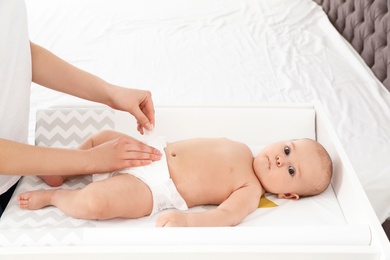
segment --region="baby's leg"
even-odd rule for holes
[[[37,176],[39,177],[47,184],[50,186],[55,187],[61,186],[66,180],[66,178],[65,176],[57,175],[47,175],[45,176]]]
[[[58,187],[68,180],[81,177],[84,175],[43,175],[41,176],[37,176],[39,177],[47,184],[52,187]]]
[[[40,190],[36,191],[28,192],[21,194],[18,195],[18,203],[20,208],[34,210],[38,209],[51,205],[51,200],[52,194],[57,190]]]
[[[67,214],[74,217],[77,217],[77,211],[79,211],[82,205],[80,204],[82,197],[81,190],[74,190],[53,189],[49,190],[40,190],[23,193],[18,195],[18,201],[19,207],[25,209],[34,210],[42,208],[48,206],[53,205],[59,208]]]
[[[59,208],[66,214],[75,218],[92,219],[108,219],[117,217],[128,218],[139,218],[150,214],[152,210],[153,201],[151,192],[147,185],[137,178],[127,174],[123,174],[105,180],[92,183],[80,190],[57,190],[35,191],[25,193],[18,196],[20,207],[28,209],[38,209],[49,205],[53,205]]]
[[[45,176],[39,176],[44,182],[50,186],[55,187],[61,186],[64,182],[71,178],[74,178],[82,176],[80,175],[71,176],[53,175],[47,175]],[[104,131],[100,132],[102,133],[99,132],[93,135],[92,135],[82,142],[77,148],[77,149],[81,150],[85,150],[89,149],[93,147],[93,139],[97,137],[94,136],[102,135]]]

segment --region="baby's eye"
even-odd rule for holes
[[[285,146],[284,149],[284,153],[287,155],[291,154],[290,153],[290,147],[289,146]]]
[[[289,165],[288,170],[289,174],[293,177],[295,173],[295,171],[294,167],[290,166]]]

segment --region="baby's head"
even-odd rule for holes
[[[253,167],[262,185],[267,192],[278,194],[279,198],[296,199],[302,196],[309,196],[316,195],[324,191],[329,185],[332,175],[332,162],[330,156],[321,144],[311,139],[298,139],[273,143],[265,147],[255,158],[253,163]]]

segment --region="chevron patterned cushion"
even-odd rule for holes
[[[52,108],[50,109],[46,109],[38,110],[36,116],[35,144],[39,146],[62,147],[73,148],[77,146],[90,135],[100,130],[107,129],[114,129],[114,110],[107,108]]]
[[[83,239],[83,228],[95,227],[98,222],[71,218],[56,208],[50,207],[34,211],[20,210],[17,205],[17,194],[32,190],[51,189],[40,178],[33,176],[23,177],[4,214],[0,223],[0,245],[5,246],[23,246],[35,244],[42,246],[49,245],[76,245],[82,243]],[[107,108],[51,108],[37,111],[36,120],[36,145],[44,146],[67,147],[75,147],[89,135],[103,129],[114,129],[114,110]],[[91,182],[91,176],[68,180],[61,188],[68,189],[81,189]]]

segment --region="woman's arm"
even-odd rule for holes
[[[30,44],[32,60],[32,78],[33,82],[51,89],[65,93],[88,100],[105,104],[113,108],[131,113],[137,120],[139,124],[138,129],[142,134],[144,129],[151,130],[155,122],[154,115],[154,108],[152,99],[149,91],[126,88],[110,84],[100,78],[80,69],[66,62],[47,50],[31,42]]]
[[[61,59],[52,53],[38,45],[30,42],[32,61],[32,80],[36,83],[51,89],[89,100],[105,104],[110,105],[110,93],[108,84],[101,79],[89,73],[79,69]]]
[[[157,149],[147,146],[128,138],[118,138],[99,144],[92,148],[84,150],[40,147],[24,144],[3,139],[0,139],[0,173],[6,175],[79,175],[110,172],[116,170],[136,166],[140,166],[149,164],[154,160],[160,159],[161,155]]]
[[[80,151],[64,149],[39,147],[20,143],[3,139],[0,139],[0,173],[7,175],[35,175],[39,174],[46,175],[60,174],[64,175],[81,174],[87,174],[88,172],[89,157],[87,151]]]

